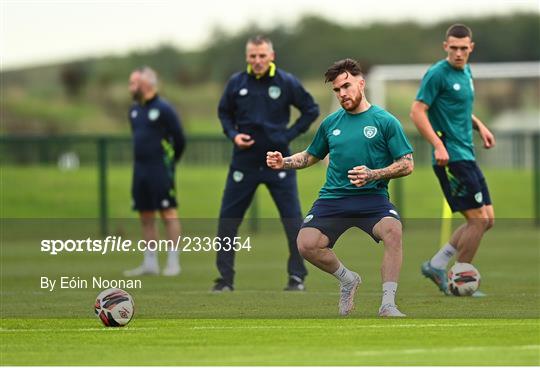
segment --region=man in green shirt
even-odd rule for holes
[[[377,242],[384,241],[384,253],[382,265],[383,296],[379,316],[400,317],[406,316],[399,311],[395,303],[395,297],[402,260],[402,228],[398,212],[389,201],[387,187],[389,179],[409,175],[413,169],[412,148],[407,139],[398,120],[385,110],[368,102],[364,93],[365,83],[359,64],[351,59],[344,59],[333,64],[325,73],[326,81],[331,83],[342,108],[325,118],[321,124],[312,143],[305,151],[283,158],[282,154],[276,151],[267,153],[267,165],[274,169],[301,169],[312,165],[329,155],[329,164],[324,185],[316,201],[306,217],[297,239],[298,248],[303,257],[318,268],[335,276],[340,282],[339,314],[348,315],[354,307],[354,297],[361,280],[357,273],[349,270],[341,263],[332,249],[339,236],[349,228],[355,226],[366,232]]]
[[[475,161],[472,133],[473,128],[478,131],[486,149],[492,148],[495,144],[494,136],[478,118],[473,115],[474,88],[471,70],[467,62],[474,48],[471,31],[466,25],[454,24],[447,30],[446,39],[443,45],[448,57],[431,66],[424,76],[410,115],[417,128],[423,136],[433,147],[433,168],[452,211],[461,213],[466,218],[466,223],[460,226],[452,235],[450,240],[429,260],[422,265],[422,274],[432,280],[442,292],[449,294],[446,269],[450,260],[457,252],[457,262],[471,264],[484,233],[493,226],[494,212],[486,181]]]

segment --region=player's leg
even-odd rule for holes
[[[401,313],[396,306],[395,297],[397,291],[403,256],[402,245],[402,226],[401,222],[397,217],[385,216],[380,219],[372,228],[372,238],[383,240],[384,248],[384,252],[381,267],[382,289],[383,294],[379,311],[379,315],[385,317],[405,317],[405,314]],[[382,206],[384,210],[380,213],[388,212],[388,208],[393,209],[396,214],[397,212],[389,202]],[[388,200],[384,199],[385,203]]]
[[[326,272],[332,274],[337,271],[340,266],[340,262],[333,250],[329,248],[330,241],[329,238],[318,229],[311,227],[303,227],[298,234],[297,243],[300,254],[313,265]]]
[[[457,252],[457,245],[463,232],[466,228],[468,224],[461,224],[452,234],[448,242],[439,249],[429,261],[426,261],[422,267],[422,272],[425,274],[432,274],[439,280],[446,280],[446,269],[450,261]],[[443,286],[443,290],[447,288]],[[436,284],[441,283],[437,281]]]
[[[457,246],[453,246],[452,244],[458,244],[464,231],[467,227],[467,222],[456,229],[452,235],[448,245],[452,245],[454,249],[452,254],[442,258],[439,254],[444,250],[444,248],[439,252],[432,258],[431,263],[434,267],[446,268],[450,260],[451,256],[457,252]],[[484,206],[488,220],[486,231],[490,229],[494,226],[495,215],[494,214],[494,209],[492,205]]]
[[[484,233],[493,227],[495,218],[494,209],[492,204],[490,195],[487,183],[479,167],[475,163],[470,171],[475,174],[477,183],[479,183],[480,191],[482,193],[481,197],[484,204],[483,208],[487,217],[487,221],[486,226]],[[455,241],[455,245],[462,242],[462,237],[464,232],[456,234],[455,238],[450,241]],[[472,296],[475,297],[482,297],[487,295],[480,290],[476,290]],[[468,222],[461,228],[466,229],[468,228]],[[477,248],[478,250],[479,243]],[[459,262],[459,256],[458,259]]]
[[[483,174],[476,162],[468,162],[467,175],[461,174],[465,179],[464,181],[470,194],[466,203],[460,207],[464,210],[461,211],[466,220],[466,225],[461,233],[456,236],[455,243],[458,250],[457,262],[471,263],[477,251],[484,233],[494,225],[494,211],[487,183]]]
[[[338,279],[340,283],[340,288],[339,311],[340,315],[347,315],[354,309],[354,299],[357,289],[361,282],[360,276],[356,273],[347,269],[332,250],[333,245],[340,235],[350,227],[350,224],[339,216],[332,207],[336,207],[333,203],[339,202],[339,200],[318,200],[305,218],[303,225],[299,232],[297,242],[300,253],[305,259],[320,269],[332,275]],[[324,218],[325,214],[329,216],[336,216],[335,218],[329,217]]]
[[[458,163],[450,163],[447,167],[433,166],[434,172],[438,180],[445,198],[453,212],[455,212],[469,205],[466,197],[468,189],[466,183],[468,166]],[[458,244],[458,240],[463,232],[466,228],[466,223],[454,231],[449,241],[445,244],[428,260],[421,265],[421,272],[423,276],[432,280],[443,293],[448,294],[446,267],[457,252]]]
[[[149,186],[155,207],[159,209],[160,215],[165,227],[167,239],[176,243],[181,233],[181,226],[178,219],[176,194],[175,185],[175,172],[174,167],[171,163],[156,166],[152,170],[149,182]],[[165,267],[161,273],[166,276],[174,276],[180,274],[179,252],[175,249],[167,249],[167,263]]]
[[[393,217],[383,217],[373,228],[373,234],[383,241],[384,245],[384,252],[381,270],[382,283],[391,282],[397,283],[399,278],[402,262],[402,225],[400,221]]]
[[[221,246],[216,258],[216,265],[221,277],[215,280],[215,284],[212,290],[217,292],[224,291],[232,291],[234,282],[234,265],[235,253],[232,249],[232,242],[235,236],[237,236],[238,229],[251,202],[259,182],[258,173],[248,173],[235,169],[231,167],[229,171],[221,205],[217,236],[220,241]]]
[[[434,281],[440,290],[448,294],[446,270],[448,264],[455,254],[458,253],[458,261],[463,262],[467,260],[471,262],[477,250],[484,232],[493,226],[494,213],[489,192],[486,181],[480,169],[474,161],[451,162],[447,167],[434,167],[435,174],[438,178],[445,197],[453,212],[460,211],[464,216],[467,222],[454,231],[448,243],[444,245],[431,259],[422,265],[422,274]]]
[[[299,252],[296,242],[302,219],[296,179],[296,174],[293,170],[288,172],[284,171],[277,172],[273,171],[267,173],[270,177],[266,184],[275,203],[278,209],[288,242],[289,252],[289,256],[287,264],[287,269],[289,280],[285,290],[292,291],[304,291],[304,286],[303,282],[307,272],[304,261]]]
[[[477,251],[484,233],[488,230],[490,222],[486,208],[483,206],[479,208],[465,210],[461,212],[466,220],[466,224],[457,241],[457,251],[458,249],[457,261],[461,263],[471,263]]]
[[[158,255],[157,251],[146,249],[144,253],[144,259],[142,265],[134,269],[125,271],[123,276],[130,277],[134,277],[147,274],[155,275],[159,274]],[[155,219],[155,211],[143,211],[139,211],[139,213],[143,237],[147,245],[150,240],[154,241],[158,239],[158,231]]]
[[[166,267],[162,273],[165,276],[175,276],[179,274],[181,270],[179,259],[179,249],[174,248],[177,243],[177,241],[181,235],[181,223],[178,217],[177,208],[170,208],[159,211],[164,224],[166,233],[167,235],[167,239],[171,240],[175,245],[172,246],[172,248],[167,250],[167,263]]]
[[[155,210],[159,208],[155,205],[149,185],[148,174],[148,167],[136,164],[133,172],[132,193],[133,209],[138,211],[140,220],[143,238],[147,243],[151,240],[157,240],[158,236],[158,231],[155,222]],[[158,259],[158,255],[156,251],[152,251],[147,249],[144,253],[144,259],[142,265],[133,269],[124,271],[124,276],[129,277],[133,277],[148,274],[159,274]]]
[[[489,230],[494,226],[495,222],[495,217],[494,208],[492,204],[490,204],[485,206],[486,212],[488,217],[488,221],[487,230]]]

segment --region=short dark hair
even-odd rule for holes
[[[362,75],[361,68],[359,64],[356,60],[349,58],[337,61],[324,73],[325,79],[325,83],[334,81],[340,74],[347,72],[354,76]]]
[[[246,45],[249,44],[260,45],[264,43],[269,45],[271,49],[273,49],[273,45],[271,40],[267,37],[262,35],[258,35],[251,37],[247,40]]]
[[[450,38],[448,37],[462,38],[469,37],[472,41],[472,32],[470,28],[463,24],[453,24],[447,29],[446,34],[446,39]]]

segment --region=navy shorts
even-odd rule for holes
[[[330,242],[328,247],[332,248],[340,236],[347,230],[352,227],[357,227],[367,233],[377,242],[381,241],[373,232],[373,228],[383,217],[392,217],[400,220],[399,214],[393,204],[383,195],[359,195],[357,196],[346,197],[335,199],[318,199],[308,213],[303,222],[302,228],[316,228],[329,238]]]
[[[446,199],[453,212],[455,212],[478,208],[492,203],[486,181],[482,172],[475,161],[456,161],[450,163],[446,166],[433,166],[436,175],[438,179]]]
[[[165,165],[140,165],[136,164],[133,172],[132,189],[132,206],[134,210],[141,211],[150,211],[163,210],[177,207],[174,179],[174,169],[170,168]]]

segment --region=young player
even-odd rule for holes
[[[468,60],[474,49],[471,30],[467,26],[460,24],[454,24],[447,30],[446,39],[443,44],[447,57],[431,66],[424,76],[412,107],[410,116],[420,133],[433,147],[433,167],[447,201],[453,212],[460,212],[466,220],[452,235],[448,242],[429,260],[423,263],[421,270],[422,274],[433,281],[441,291],[448,294],[446,269],[450,260],[457,252],[457,262],[472,263],[484,233],[492,227],[494,222],[494,211],[486,181],[475,160],[472,132],[473,128],[478,131],[486,149],[492,148],[495,144],[494,136],[473,113],[474,89],[471,71]]]

